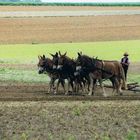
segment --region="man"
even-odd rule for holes
[[[125,51],[124,56],[121,60],[122,68],[123,66],[125,77],[126,82],[127,80],[127,73],[130,62],[129,61],[129,57],[128,59],[129,54],[126,52]]]

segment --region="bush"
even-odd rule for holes
[[[135,2],[123,3],[119,2],[121,3],[44,3],[40,2],[42,3],[38,2],[32,3],[33,2],[28,3],[22,2],[0,2],[0,5],[3,6],[7,5],[14,6],[140,6],[140,2]]]

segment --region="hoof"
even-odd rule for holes
[[[65,92],[65,95],[69,95],[69,93],[67,92]]]
[[[124,94],[121,92],[120,95],[121,96]]]
[[[94,93],[89,93],[88,96],[92,96],[93,94]]]
[[[52,94],[56,95],[58,93],[56,91]]]
[[[108,97],[108,95],[107,94],[103,94],[104,97]]]

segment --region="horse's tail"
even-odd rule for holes
[[[121,64],[119,64],[119,71],[120,75],[119,73],[120,77],[120,83],[122,79],[122,85],[123,89],[127,89],[126,84],[125,76],[124,71],[124,70]]]

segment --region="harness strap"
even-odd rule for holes
[[[105,64],[103,60],[101,60],[102,64],[102,68],[104,71],[104,64]]]
[[[101,61],[102,63],[102,67],[101,68],[97,67],[96,63],[95,62],[92,58],[92,61],[94,61],[93,64],[94,62],[94,66],[97,70],[101,70],[101,71],[106,73],[107,74],[112,75],[117,77],[121,77],[118,75],[116,75],[109,71],[105,70],[104,65],[105,67],[105,63],[102,59]]]

